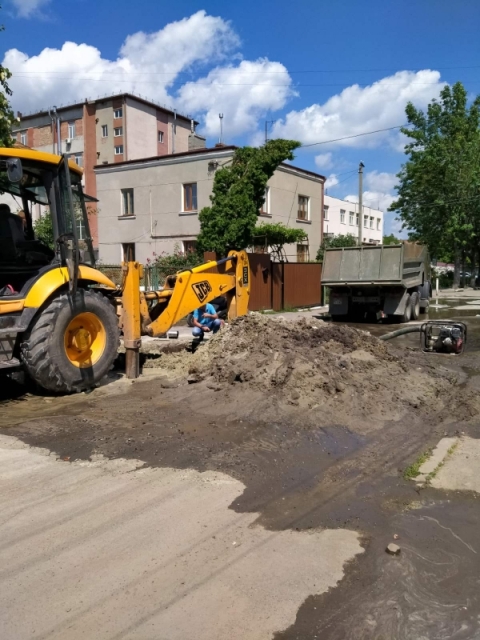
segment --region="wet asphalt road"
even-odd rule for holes
[[[458,421],[420,421],[413,415],[400,423],[388,423],[371,438],[363,438],[340,425],[320,425],[317,430],[296,430],[285,424],[236,424],[215,419],[191,418],[196,409],[205,416],[205,399],[192,396],[190,406],[181,399],[181,390],[158,391],[158,384],[151,380],[121,398],[115,395],[99,400],[87,398],[48,399],[22,396],[3,405],[0,420],[2,433],[14,436],[29,444],[53,450],[65,460],[88,460],[93,453],[103,453],[107,458],[140,459],[149,467],[223,472],[245,484],[245,491],[228,507],[238,514],[259,513],[256,524],[269,531],[307,531],[322,529],[349,529],[359,533],[365,551],[346,566],[344,576],[335,588],[305,599],[291,625],[276,632],[275,639],[367,640],[468,639],[480,638],[480,546],[478,539],[480,512],[474,495],[420,488],[402,478],[403,470],[443,436],[463,432],[480,439],[480,419],[467,421],[459,412]],[[448,366],[461,375],[462,388],[475,395],[480,389],[480,316],[480,295],[476,306],[471,299],[442,299],[429,310],[429,319],[460,319],[468,323],[467,353],[460,358],[449,357]],[[399,327],[361,324],[352,325],[378,336]],[[397,559],[386,554],[385,547],[395,536],[403,551]],[[394,344],[418,348],[418,334],[399,337]],[[161,434],[155,434],[152,425],[162,420]]]

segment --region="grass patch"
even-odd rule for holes
[[[429,449],[419,456],[419,457],[414,463],[407,467],[404,471],[403,476],[405,480],[413,479],[420,475],[420,467],[431,457],[432,453],[432,449]]]
[[[427,484],[429,484],[443,466],[448,459],[453,453],[458,446],[458,441],[455,443],[449,448],[445,457],[434,470],[430,473],[428,475],[425,482]]]

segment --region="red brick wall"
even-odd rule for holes
[[[52,129],[52,125],[46,125],[41,127],[33,128],[29,128],[27,136],[27,140],[29,139],[30,131],[31,133],[32,144],[28,143],[28,146],[39,147],[53,144]]]
[[[82,136],[84,132],[83,131],[84,127],[83,126],[83,119],[75,119],[75,136]],[[68,138],[68,123],[71,121],[61,121],[61,139],[64,140]]]
[[[84,164],[85,190],[87,194],[96,197],[97,193],[96,184],[96,177],[93,168],[97,163],[96,134],[96,108],[95,104],[85,104],[84,109],[84,118],[82,124],[82,132],[84,132]],[[90,228],[94,247],[98,248],[98,224],[96,211],[99,203],[93,203],[87,207],[89,214]]]

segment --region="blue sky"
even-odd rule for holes
[[[480,92],[480,2],[476,0],[366,0],[329,0],[260,0],[187,2],[182,0],[170,3],[148,0],[3,0],[1,18],[7,30],[1,34],[5,64],[15,73],[12,82],[14,108],[25,112],[117,91],[133,91],[197,117],[210,144],[218,139],[218,113],[224,113],[225,143],[256,144],[262,142],[265,120],[272,121],[271,135],[298,139],[305,145],[403,124],[406,101],[425,107],[445,83],[463,82],[472,96]],[[329,176],[328,194],[340,197],[355,196],[357,189],[357,167],[360,160],[365,164],[365,202],[386,209],[394,194],[395,176],[403,160],[403,141],[397,130],[306,148],[298,151],[296,164]],[[387,217],[387,230],[398,229],[391,213]]]

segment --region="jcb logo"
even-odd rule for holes
[[[197,283],[191,285],[197,297],[201,303],[205,300],[208,294],[212,291],[212,287],[208,281],[204,281]]]

